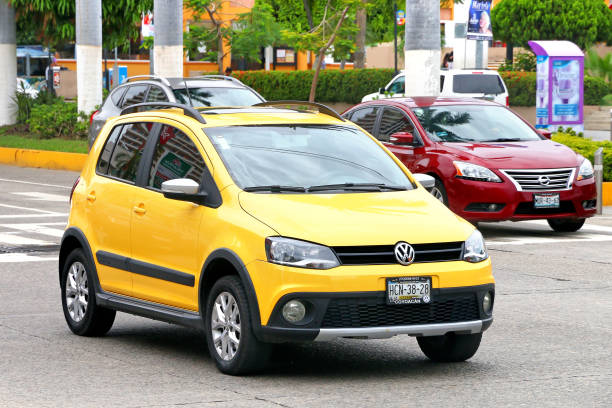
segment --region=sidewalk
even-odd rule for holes
[[[606,130],[607,131],[597,130],[584,130],[584,133],[583,131],[585,137],[595,141],[599,141],[610,140],[611,134],[611,132]]]
[[[612,206],[603,206],[603,215],[597,215],[591,218],[587,219],[587,224],[591,225],[595,225],[608,227],[612,227]]]

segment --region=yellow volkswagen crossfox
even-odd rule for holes
[[[434,180],[426,175],[412,175],[400,161],[372,136],[323,105],[283,101],[247,107],[197,109],[172,103],[136,104],[106,123],[92,148],[81,175],[72,191],[69,222],[61,243],[59,273],[63,310],[69,328],[77,335],[98,336],[110,331],[117,310],[202,330],[210,353],[221,372],[238,375],[264,367],[273,343],[333,340],[337,338],[387,338],[402,334],[415,336],[423,353],[433,361],[463,361],[475,355],[483,332],[493,323],[494,279],[482,235],[469,223],[457,217],[423,187]]]

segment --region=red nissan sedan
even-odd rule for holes
[[[550,134],[542,134],[506,107],[485,100],[466,98],[416,97],[377,100],[359,104],[346,111],[343,116],[362,127],[384,144],[414,173],[425,173],[435,177],[435,186],[430,192],[457,214],[472,222],[487,221],[546,219],[553,230],[563,232],[578,231],[587,219],[596,213],[596,191],[591,162],[563,145],[550,140]]]

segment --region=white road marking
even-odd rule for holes
[[[32,224],[25,223],[21,224],[0,224],[0,227],[4,228],[15,229],[21,231],[56,237],[63,237],[64,230],[60,228],[50,228],[44,225],[50,224],[53,225],[65,225],[65,223],[48,223]]]
[[[39,256],[31,255],[20,253],[8,253],[4,254],[0,254],[0,263],[11,263],[34,262],[58,262],[58,256],[43,257]]]
[[[24,207],[12,205],[4,204],[0,204],[0,207],[11,208],[15,209],[31,211],[46,214],[58,214],[56,213],[51,211],[36,209],[37,208]]]
[[[501,238],[501,237],[491,240],[484,239],[487,246],[519,245],[536,244],[568,243],[569,242],[584,242],[595,241],[599,242],[608,241],[612,241],[612,236],[608,235],[594,234],[582,234],[574,238],[566,237],[520,237],[512,238],[508,241],[495,240]]]
[[[64,202],[68,202],[69,197],[66,195],[53,194],[38,192],[12,192],[11,194],[17,195],[24,196],[31,200],[38,201],[43,201]]]
[[[7,219],[30,218],[46,218],[67,217],[70,215],[67,213],[51,213],[49,214],[20,214],[12,215],[14,214],[4,215],[0,215],[0,219]]]
[[[588,230],[604,232],[608,232],[612,233],[612,227],[590,224],[589,225],[588,220],[581,229],[581,231],[584,230]],[[528,221],[523,221],[520,223],[528,224],[528,223],[540,225],[548,227],[548,222],[544,220],[530,220]]]
[[[50,245],[57,244],[57,242],[51,242],[35,239],[22,237],[8,233],[4,233],[0,232],[0,243],[12,245]]]
[[[6,179],[0,178],[0,182],[9,182],[25,184],[36,185],[49,187],[53,187],[66,189],[70,189],[73,187],[71,186],[66,186],[50,184],[38,183],[34,182],[30,182],[18,180]]]

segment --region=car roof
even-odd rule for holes
[[[243,84],[229,80],[212,78],[196,78],[192,79],[184,78],[166,78],[169,82],[172,89],[184,89],[186,83],[189,88],[209,87],[212,88],[239,88],[243,89],[247,87]]]
[[[495,102],[477,98],[457,97],[442,97],[420,96],[416,97],[409,97],[387,98],[364,102],[356,106],[376,104],[386,104],[393,105],[400,104],[412,108],[435,106],[462,105],[475,105],[498,106],[502,106]]]
[[[183,110],[179,107],[164,109],[160,109],[121,115],[116,118],[132,118],[140,120],[147,117],[163,118],[176,120],[178,115],[186,121],[193,121],[198,126],[204,127],[268,125],[276,125],[315,124],[344,125],[355,127],[351,122],[337,118],[328,114],[309,110],[303,110],[273,107],[262,107],[244,106],[246,107],[196,108],[207,123],[202,123],[192,117],[185,115]]]

